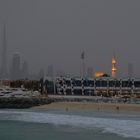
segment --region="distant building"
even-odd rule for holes
[[[21,74],[20,61],[20,57],[19,53],[15,53],[13,56],[12,60],[11,69],[11,78],[12,80],[16,80],[21,79]]]
[[[105,77],[103,76],[107,77],[104,75],[108,75],[103,72],[98,72],[100,71],[96,72],[95,71],[95,76],[96,78],[101,77]]]

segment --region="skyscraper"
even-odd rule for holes
[[[4,24],[3,31],[3,43],[2,54],[2,58],[1,71],[1,78],[3,79],[7,78],[7,45],[6,32],[6,24]]]

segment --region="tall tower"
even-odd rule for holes
[[[7,45],[6,32],[6,25],[4,22],[3,33],[3,43],[2,54],[2,58],[1,71],[1,78],[5,79],[6,77],[7,79]]]
[[[116,66],[117,60],[116,62],[115,54],[112,59],[112,77],[115,78],[116,76],[117,70]]]

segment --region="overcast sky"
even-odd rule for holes
[[[128,63],[133,63],[134,75],[140,77],[140,15],[140,0],[0,0],[0,51],[2,47],[3,22],[6,21],[7,31],[7,43],[9,64],[11,63],[11,59],[14,52],[19,52],[22,60],[27,60],[30,66],[30,72],[36,72],[42,67],[46,69],[47,65],[53,64],[56,70],[61,70],[71,74],[75,74],[79,75],[81,62],[80,57],[82,51],[85,51],[86,66],[93,67],[94,71],[104,71],[110,74],[111,70],[111,59],[114,53],[115,53],[117,59],[118,75],[125,77],[128,75]]]

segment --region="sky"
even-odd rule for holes
[[[6,23],[7,31],[7,53],[8,63],[10,66],[12,56],[15,52],[19,52],[21,56],[22,61],[26,60],[29,64],[31,74],[38,71],[42,68],[46,69],[47,65],[53,65],[56,72],[57,71],[63,71],[70,74],[79,75],[80,73],[81,61],[80,56],[83,50],[85,53],[85,57],[86,67],[93,67],[94,71],[101,71],[111,74],[111,59],[114,53],[117,59],[118,76],[124,77],[128,77],[128,65],[130,62],[133,66],[133,75],[136,77],[140,77],[140,66],[139,61],[140,55],[140,20],[139,16],[140,10],[140,0],[68,0],[0,0],[0,51],[2,51],[3,23]]]

